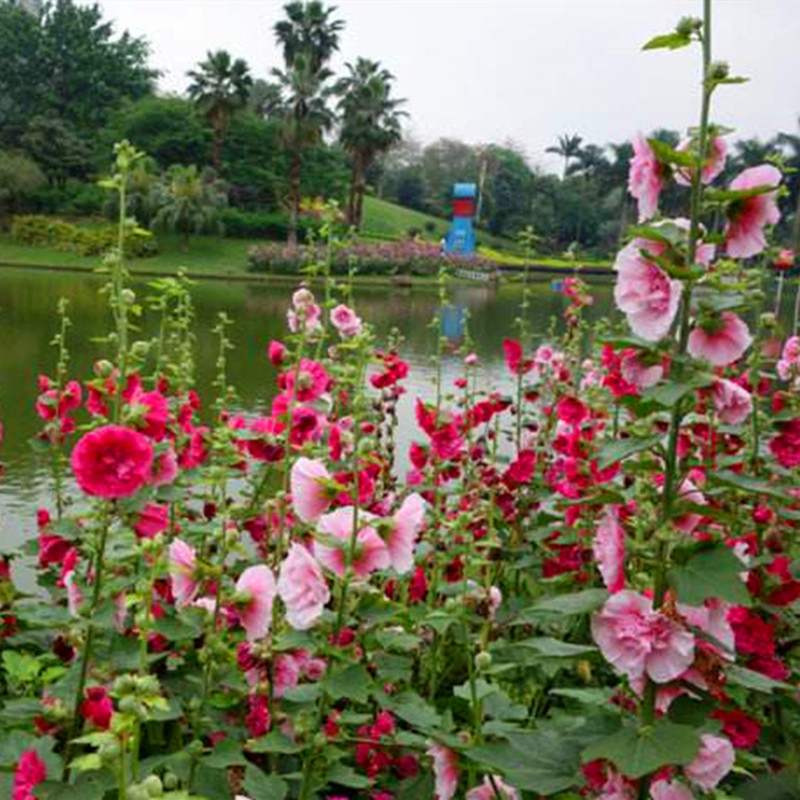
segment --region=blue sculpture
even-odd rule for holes
[[[475,254],[476,240],[473,224],[476,203],[477,189],[475,183],[455,183],[453,189],[453,198],[452,202],[453,218],[451,225],[444,242],[444,250],[446,254],[464,257],[470,257]]]

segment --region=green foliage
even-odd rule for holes
[[[730,603],[746,606],[750,604],[750,597],[746,587],[740,576],[743,565],[730,548],[722,545],[702,550],[694,555],[684,564],[670,571],[670,581],[676,591],[679,601],[688,605],[699,606],[708,598],[718,597]]]
[[[16,212],[45,182],[44,176],[36,163],[22,154],[0,151],[0,223],[7,214]]]

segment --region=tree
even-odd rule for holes
[[[323,3],[314,2],[293,2],[284,6],[286,18],[275,25],[274,30],[277,42],[282,47],[285,65],[284,70],[274,69],[273,73],[280,87],[280,101],[275,103],[274,114],[281,119],[284,144],[289,154],[289,244],[297,244],[297,229],[301,196],[301,178],[304,153],[320,141],[323,133],[332,126],[335,119],[327,103],[333,89],[327,84],[333,73],[325,66],[338,47],[339,32],[344,22],[331,18],[335,8],[324,8]]]
[[[85,179],[91,165],[91,151],[88,142],[78,135],[68,122],[58,117],[37,116],[32,119],[21,141],[26,151],[39,165],[46,175],[51,184],[63,187],[68,178]]]
[[[29,158],[19,153],[0,151],[0,229],[4,228],[8,217],[18,211],[20,203],[28,197],[45,183],[45,178],[37,164]]]
[[[184,251],[189,249],[190,235],[206,232],[222,233],[222,226],[219,220],[219,211],[227,205],[227,197],[224,186],[211,170],[198,171],[196,166],[172,165],[157,188],[157,199],[155,204],[158,209],[153,218],[152,225],[153,229],[164,229],[181,234]]]
[[[354,65],[350,63],[346,64],[348,74],[337,83],[336,90],[340,97],[338,105],[341,116],[340,142],[351,158],[351,181],[346,213],[348,224],[360,229],[365,189],[365,175],[377,157],[402,139],[400,118],[405,114],[398,107],[406,101],[391,97],[392,75],[375,61],[359,58]]]
[[[232,59],[230,54],[224,50],[208,52],[206,60],[199,64],[199,69],[190,71],[186,74],[193,80],[188,89],[189,97],[195,102],[197,107],[208,119],[213,132],[212,163],[217,173],[221,173],[221,155],[223,142],[231,117],[236,110],[245,106],[248,100],[252,79],[249,73],[249,67],[243,59]]]
[[[582,141],[582,137],[576,134],[570,135],[564,135],[558,136],[558,143],[557,145],[546,148],[546,152],[555,154],[561,156],[564,160],[564,164],[562,177],[566,177],[570,160],[577,157],[580,151]]]

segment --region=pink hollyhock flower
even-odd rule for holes
[[[633,156],[630,162],[628,181],[628,191],[638,202],[638,221],[642,222],[654,216],[658,206],[658,198],[664,184],[661,167],[650,145],[642,135],[638,134],[633,140]]]
[[[275,658],[273,678],[274,684],[274,695],[279,698],[283,696],[287,690],[296,687],[300,679],[301,670],[300,665],[291,653],[282,653]]]
[[[305,522],[313,522],[328,508],[333,498],[333,494],[325,483],[333,480],[322,461],[301,457],[293,464],[290,475],[290,485],[293,508],[298,517]]]
[[[321,397],[330,387],[332,382],[330,377],[322,364],[312,359],[302,358],[296,369],[291,369],[279,375],[279,387],[291,397],[296,386],[295,399],[302,403],[311,402]]]
[[[784,248],[779,251],[777,256],[773,261],[773,266],[780,271],[785,271],[789,270],[794,266],[795,258],[794,250],[788,248]]]
[[[794,335],[787,339],[783,347],[781,357],[776,366],[779,377],[783,380],[786,381],[797,377],[800,370],[800,336]]]
[[[771,453],[782,466],[790,469],[800,465],[800,417],[788,421],[779,423],[779,433],[769,441],[769,448]]]
[[[196,553],[193,547],[177,537],[169,546],[169,571],[171,579],[171,588],[177,604],[181,606],[189,605],[198,591],[198,582],[195,577]]]
[[[633,680],[647,674],[655,683],[665,683],[677,678],[692,665],[694,657],[694,637],[690,632],[668,617],[652,608],[651,601],[642,595],[629,590],[622,590],[611,596],[599,612],[592,618],[592,635],[603,655],[613,666]]]
[[[344,576],[353,532],[355,509],[349,505],[324,515],[318,520],[318,529],[321,533],[339,540],[340,544],[332,546],[319,542],[315,542],[315,555],[320,563],[340,577]],[[356,537],[354,559],[351,566],[355,574],[361,578],[367,578],[373,571],[386,569],[392,564],[388,548],[375,529],[367,523],[376,518],[367,512],[361,511],[358,516],[360,528]]]
[[[597,795],[596,800],[635,800],[636,794],[631,783],[625,779],[622,775],[609,769],[609,773],[600,790],[600,794]]]
[[[85,698],[81,705],[81,713],[84,718],[98,729],[105,730],[109,728],[112,716],[114,712],[113,703],[104,686],[94,686],[86,689],[85,694]]]
[[[137,536],[141,538],[152,538],[169,528],[169,510],[166,505],[154,503],[148,503],[140,512],[134,526],[134,530]]]
[[[152,485],[157,487],[170,484],[174,481],[178,474],[178,459],[174,450],[171,446],[169,449],[157,456],[154,461],[151,480]]]
[[[90,495],[111,499],[133,496],[148,481],[153,460],[153,447],[147,437],[129,428],[117,425],[106,425],[87,433],[79,440],[72,453],[71,464],[78,484],[83,491]]]
[[[650,788],[650,797],[654,800],[694,800],[694,796],[687,786],[676,781],[670,781],[663,778],[653,782]]]
[[[159,441],[164,438],[169,420],[169,408],[167,398],[157,391],[144,392],[139,387],[126,398],[132,410],[134,419],[132,423],[135,427],[147,436],[155,441]]]
[[[671,279],[655,264],[647,260],[640,251],[649,248],[650,243],[642,239],[635,239],[618,253],[614,265],[617,275],[614,296],[617,307],[625,313],[629,324],[634,333],[649,341],[659,340],[667,334],[671,326],[679,305],[682,289],[681,281]]]
[[[624,567],[625,551],[625,532],[619,521],[617,509],[612,506],[607,507],[598,524],[593,542],[593,554],[607,589],[613,594],[623,589],[625,581]]]
[[[664,365],[660,363],[649,365],[645,364],[638,352],[632,351],[624,351],[620,364],[620,371],[623,379],[634,386],[640,391],[651,387],[658,383],[664,375]]]
[[[17,764],[13,779],[11,800],[36,800],[34,793],[35,787],[47,779],[47,771],[46,766],[36,751],[31,749],[23,752]]]
[[[287,354],[287,350],[284,344],[275,340],[270,340],[267,350],[268,358],[271,364],[276,367],[280,366],[284,361]]]
[[[324,608],[330,599],[330,592],[319,565],[316,560],[302,544],[292,543],[288,553],[280,569],[277,585],[278,592],[286,608],[286,619],[295,630],[306,630],[314,626],[322,614]]]
[[[763,229],[767,224],[774,225],[780,221],[780,214],[777,203],[777,189],[781,181],[781,173],[774,165],[762,164],[742,171],[730,184],[730,190],[745,190],[768,186],[775,190],[734,202],[730,210],[728,223],[725,229],[726,251],[731,258],[748,258],[762,252],[766,246],[766,240]]]
[[[680,486],[678,492],[678,500],[695,505],[707,505],[706,498],[690,477],[686,477]],[[702,515],[695,512],[690,511],[674,521],[675,527],[688,535],[692,533],[702,520]]]
[[[724,138],[718,136],[710,139],[708,155],[701,170],[701,180],[703,184],[709,184],[723,171],[727,154],[727,144]],[[678,168],[673,175],[678,184],[690,187],[694,170],[690,168]],[[691,140],[687,139],[680,143],[677,149],[683,152],[688,151]]]
[[[358,335],[362,329],[362,320],[356,315],[354,311],[344,304],[340,304],[331,310],[330,316],[331,322],[338,331],[342,337],[350,337]]]
[[[723,311],[717,316],[694,328],[688,336],[688,353],[695,358],[705,360],[717,367],[724,367],[738,360],[751,345],[752,339],[747,326],[741,318],[731,311]]]
[[[733,629],[728,619],[730,606],[723,601],[713,598],[708,598],[702,606],[691,606],[678,603],[677,608],[688,624],[697,628],[710,637],[712,641],[701,641],[696,644],[732,661],[735,647],[735,638]]]
[[[273,573],[266,565],[257,565],[249,567],[243,571],[236,584],[237,595],[242,599],[236,603],[240,622],[246,632],[248,641],[262,638],[270,628],[273,602],[276,594],[276,585]]]
[[[482,784],[467,791],[465,796],[465,800],[519,800],[519,794],[517,790],[507,784],[498,776],[494,775],[491,779],[486,775]]]
[[[457,754],[452,750],[438,743],[432,743],[425,753],[432,758],[435,783],[435,789],[434,800],[452,800],[457,790],[459,775]]]
[[[413,492],[403,502],[391,519],[391,529],[385,541],[388,549],[392,567],[398,574],[403,575],[412,569],[414,561],[414,547],[424,523],[425,507],[425,502],[419,494]]]
[[[293,333],[297,333],[302,329],[307,333],[312,333],[321,329],[321,310],[320,306],[313,302],[296,309],[291,309],[287,311],[287,321],[289,328]]]
[[[730,741],[725,737],[708,734],[702,734],[701,739],[700,749],[694,760],[684,768],[684,772],[691,782],[704,791],[711,791],[729,773],[735,761],[735,751]]]
[[[720,379],[714,382],[713,391],[713,398],[716,411],[721,421],[730,425],[738,425],[745,421],[753,410],[752,396],[740,385],[727,379]]]

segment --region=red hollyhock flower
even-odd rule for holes
[[[568,396],[560,399],[556,407],[556,413],[560,421],[574,426],[578,425],[588,417],[588,408],[576,398]]]
[[[518,375],[524,375],[533,368],[533,359],[523,359],[523,350],[520,341],[505,338],[502,345],[507,369],[513,374]]]
[[[760,737],[761,727],[757,721],[742,711],[737,709],[728,710],[715,709],[711,716],[723,722],[723,732],[730,740],[734,747],[742,749],[748,749],[754,746]]]
[[[253,694],[248,696],[248,702],[249,710],[245,718],[245,723],[249,732],[252,737],[259,737],[264,735],[270,730],[271,724],[271,719],[268,706],[269,702],[266,696],[259,694]]]
[[[780,433],[769,442],[769,449],[781,466],[788,468],[800,467],[800,418],[796,418],[779,425]]]
[[[105,731],[109,728],[112,716],[114,712],[112,701],[105,687],[99,686],[86,688],[85,694],[85,698],[81,706],[81,713],[85,719],[97,728]]]

